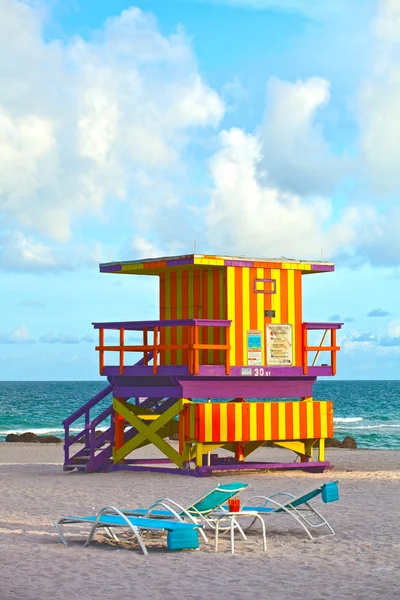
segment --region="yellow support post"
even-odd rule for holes
[[[196,451],[196,466],[202,466],[203,448],[203,444],[199,442],[195,445]]]
[[[322,437],[319,441],[318,460],[319,462],[323,462],[325,459],[325,439],[323,438]]]

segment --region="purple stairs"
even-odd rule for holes
[[[113,417],[114,413],[112,404],[91,419],[91,410],[96,410],[96,406],[113,392],[113,386],[109,385],[67,418],[63,422],[65,432],[64,451],[64,462],[63,471],[69,471],[74,470],[90,472],[111,470],[118,467],[112,462],[112,442],[114,438],[114,422]],[[136,398],[135,402],[144,408],[151,408],[156,413],[161,414],[171,406],[177,400],[173,398],[161,398]],[[70,435],[71,426],[83,417],[85,422],[84,428],[74,435]],[[126,442],[139,432],[131,426],[125,433]],[[75,452],[78,441],[83,445]],[[110,421],[109,425],[103,424],[106,419]]]
[[[113,409],[112,404],[91,420],[90,415],[90,411],[95,407],[112,392],[112,386],[108,385],[105,389],[95,396],[67,418],[63,423],[65,432],[64,453],[64,471],[77,470],[89,472],[99,470],[107,470],[111,463],[113,431],[113,421],[112,417]],[[84,428],[75,435],[70,436],[70,428],[76,421],[84,417],[85,423]],[[96,428],[111,416],[111,425],[99,432]],[[72,454],[72,445],[83,441],[83,446],[74,454]]]

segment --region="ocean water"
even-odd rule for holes
[[[313,398],[320,400],[332,400],[334,404],[335,437],[341,440],[348,435],[355,438],[359,448],[386,449],[400,449],[400,381],[333,381],[326,380],[315,383]],[[62,421],[68,416],[105,387],[105,381],[85,382],[12,382],[0,381],[0,441],[4,441],[7,433],[20,433],[31,431],[39,435],[53,434],[59,436],[63,435]],[[91,416],[93,417],[110,404],[110,396],[101,402]],[[83,427],[82,418],[70,432],[79,432]]]

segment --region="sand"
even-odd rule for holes
[[[221,477],[193,478],[160,474],[119,472],[100,474],[88,474],[62,471],[62,447],[55,445],[0,443],[0,599],[78,599],[233,600],[274,598],[278,600],[327,599],[393,599],[400,598],[400,451],[375,451],[328,449],[327,457],[336,468],[331,472],[317,475],[298,472],[228,475]],[[87,528],[72,527],[68,549],[61,544],[51,522],[67,514],[85,515],[109,504],[124,508],[146,506],[157,497],[168,496],[184,502],[192,500],[219,482],[241,480],[252,485],[246,495],[267,494],[283,490],[298,494],[332,479],[340,479],[340,501],[325,505],[318,499],[316,503],[336,531],[336,536],[310,542],[292,519],[277,517],[267,520],[268,551],[263,553],[261,538],[257,529],[246,542],[238,540],[236,546],[237,556],[230,555],[228,541],[224,540],[217,555],[213,551],[213,544],[202,544],[199,551],[167,552],[165,538],[147,537],[149,556],[143,556],[129,540],[119,547],[99,532],[93,545],[87,549],[82,546]],[[284,458],[282,450],[262,449],[256,457],[269,460]]]

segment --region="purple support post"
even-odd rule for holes
[[[69,461],[69,450],[70,446],[69,435],[69,425],[65,423],[64,428],[65,433],[64,438],[64,464],[66,465]]]

